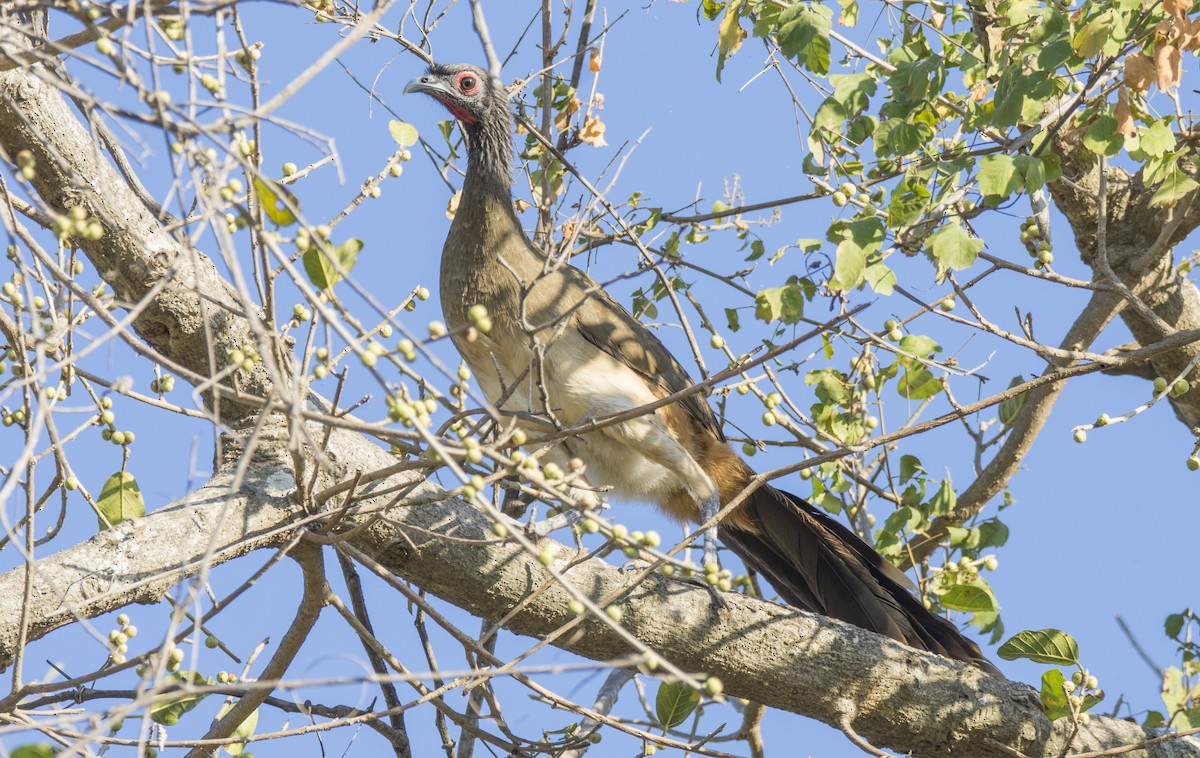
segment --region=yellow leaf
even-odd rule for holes
[[[418,139],[418,132],[416,128],[409,124],[396,120],[390,120],[388,126],[393,139],[402,147],[409,147],[416,143]]]
[[[594,73],[601,71],[602,55],[600,48],[592,48],[589,61],[589,70]]]
[[[719,26],[718,45],[718,61],[716,77],[719,82],[726,59],[737,52],[741,45],[743,38],[743,31],[740,25],[740,12],[743,0],[731,0],[726,8]]]
[[[1079,55],[1084,58],[1090,58],[1099,54],[1102,50],[1104,45],[1111,38],[1113,29],[1117,20],[1115,12],[1110,9],[1096,16],[1077,32],[1072,41],[1072,46]]]

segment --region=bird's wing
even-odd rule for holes
[[[657,395],[664,397],[685,390],[694,384],[686,371],[658,338],[584,272],[572,267],[560,269],[562,289],[571,291],[570,300],[577,304],[571,317],[571,325],[590,343],[630,368],[649,382]],[[719,424],[703,393],[698,391],[678,401],[677,405],[705,429],[724,442],[724,437]]]

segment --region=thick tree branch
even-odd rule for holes
[[[630,576],[600,560],[589,560],[566,571],[566,579],[595,599],[622,592],[623,627],[663,657],[685,670],[720,676],[728,692],[837,725],[843,717],[842,700],[850,697],[859,707],[852,728],[870,743],[926,756],[954,751],[975,756],[1008,755],[993,742],[1035,757],[1055,755],[1066,736],[1065,722],[1047,723],[1032,690],[835,621],[740,595],[728,595],[724,607],[716,606],[707,590],[656,576],[636,585]],[[214,565],[258,547],[282,544],[302,526],[288,503],[292,467],[280,437],[271,436],[248,467],[242,492],[229,493],[227,471],[194,496],[38,562],[30,637],[38,638],[76,618],[91,617],[131,602],[150,602],[207,563]],[[544,636],[575,619],[566,590],[557,585],[532,593],[551,578],[535,556],[490,534],[491,517],[461,501],[454,499],[427,505],[395,508],[351,538],[352,543],[403,578],[485,619],[498,620],[512,613],[505,626],[518,634]],[[584,619],[575,634],[559,637],[555,645],[602,662],[629,654],[629,646],[603,623]],[[328,445],[331,456],[367,470],[383,468],[395,459],[357,434],[335,430]],[[1154,736],[1124,721],[1096,718],[1072,749],[1096,750],[1140,741]],[[0,655],[11,652],[18,631],[13,605],[24,576],[24,568],[0,576]],[[370,484],[360,504],[359,522],[389,501],[392,495],[370,495],[413,483],[407,474]],[[433,495],[439,490],[427,482],[418,485],[413,497]],[[1200,755],[1193,744],[1182,754]]]
[[[1082,144],[1085,128],[1062,130],[1054,138],[1054,149],[1063,159],[1064,178],[1049,185],[1056,205],[1070,224],[1083,261],[1094,269],[1096,280],[1104,280],[1109,271],[1149,309],[1125,308],[1120,316],[1139,344],[1150,344],[1163,336],[1163,327],[1182,331],[1200,325],[1200,290],[1180,274],[1173,259],[1173,247],[1200,224],[1200,215],[1195,212],[1199,194],[1195,190],[1171,207],[1154,207],[1150,202],[1157,188],[1144,185],[1142,172],[1134,175],[1104,162]],[[1199,345],[1190,345],[1151,360],[1152,375],[1172,378],[1182,373],[1200,350]],[[1182,396],[1169,398],[1179,420],[1200,434],[1200,382],[1193,382],[1193,389]],[[1102,207],[1106,214],[1102,224],[1099,217]],[[1096,201],[1103,191],[1105,202]]]
[[[79,239],[78,244],[121,301],[134,304],[151,295],[132,323],[137,334],[163,356],[198,375],[209,378],[225,366],[227,351],[254,342],[239,294],[222,278],[208,257],[182,245],[168,233],[110,163],[58,89],[54,73],[38,64],[0,74],[0,151],[10,160],[25,151],[32,160],[35,172],[29,185],[54,212],[65,216],[71,208],[81,207],[104,224],[104,234],[99,240]],[[224,382],[231,388],[265,398],[272,389],[265,369],[260,365],[249,371],[239,370]],[[256,409],[224,398],[219,407],[225,421],[233,424]],[[0,27],[0,46],[11,51],[29,46],[27,41],[11,29]]]

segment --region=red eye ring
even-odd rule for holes
[[[479,91],[480,85],[478,77],[470,71],[459,73],[456,79],[456,83],[460,91],[466,95],[474,95]]]

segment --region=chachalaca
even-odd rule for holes
[[[407,85],[403,91],[425,93],[440,101],[461,124],[467,140],[468,162],[462,192],[442,253],[440,290],[443,313],[456,345],[489,401],[521,418],[546,418],[548,425],[529,426],[531,434],[636,409],[693,385],[685,370],[658,339],[587,274],[561,260],[551,260],[528,239],[518,219],[511,194],[512,119],[506,95],[483,69],[468,65],[437,65]],[[977,647],[946,620],[931,613],[908,590],[912,582],[850,530],[795,496],[764,484],[720,522],[720,537],[746,564],[768,578],[779,594],[794,606],[834,617],[908,644],[996,672]],[[561,463],[573,456],[583,460],[590,485],[609,487],[618,499],[655,503],[677,520],[697,522],[730,501],[749,484],[755,473],[727,444],[706,398],[695,392],[668,406],[567,439],[556,453]],[[475,305],[486,306],[492,327],[469,340],[464,337]]]

